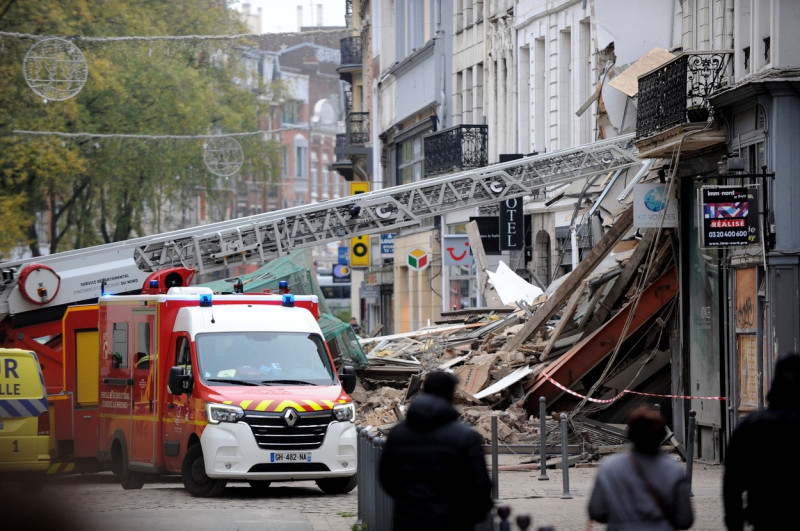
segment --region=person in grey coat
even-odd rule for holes
[[[600,463],[588,506],[589,517],[595,521],[607,524],[607,531],[637,530],[642,531],[667,531],[690,528],[694,521],[690,486],[682,466],[660,450],[660,444],[666,436],[666,421],[660,412],[648,406],[641,406],[632,412],[628,420],[628,437],[632,444],[631,451],[614,455]]]

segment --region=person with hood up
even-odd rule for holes
[[[491,484],[484,455],[481,436],[471,427],[459,420],[460,415],[453,403],[458,378],[454,374],[443,371],[435,371],[428,374],[424,382],[421,395],[412,401],[405,419],[391,429],[381,456],[379,468],[379,479],[384,489],[394,500],[393,531],[472,531],[476,524],[484,521],[492,507]]]
[[[742,531],[747,520],[755,531],[792,528],[797,519],[797,510],[795,504],[800,496],[800,483],[796,480],[800,474],[800,461],[796,456],[797,442],[800,438],[800,355],[795,353],[782,356],[776,363],[772,383],[767,395],[768,409],[750,413],[740,422],[732,434],[727,449],[723,482],[723,493],[725,520],[728,531]]]

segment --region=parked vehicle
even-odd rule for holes
[[[145,474],[180,473],[187,491],[196,496],[210,496],[220,493],[228,480],[245,480],[258,489],[274,481],[312,479],[327,493],[350,492],[356,485],[356,432],[353,422],[356,409],[347,393],[355,386],[355,371],[347,368],[341,384],[317,321],[317,296],[233,294],[216,295],[204,287],[175,287],[166,293],[102,297],[99,302],[99,460],[109,463],[126,488],[141,488]]]
[[[36,482],[50,466],[49,444],[50,440],[50,417],[44,381],[38,358],[34,352],[21,349],[0,348],[0,477]]]

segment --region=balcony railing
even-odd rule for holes
[[[673,127],[695,121],[705,122],[712,110],[708,100],[711,95],[728,85],[730,73],[729,68],[732,53],[728,51],[717,51],[702,53],[689,53],[679,56],[639,79],[638,90],[637,125],[636,138],[645,138],[667,130]]]
[[[430,175],[456,170],[460,170],[483,167],[488,164],[488,125],[460,125],[425,135],[424,142],[425,174]]]
[[[343,37],[340,41],[341,63],[343,65],[362,65],[362,41],[360,36]]]
[[[346,125],[347,138],[351,146],[365,145],[369,140],[370,121],[368,112],[351,112],[347,114]]]

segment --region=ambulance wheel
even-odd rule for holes
[[[122,487],[126,490],[132,490],[141,489],[144,484],[144,476],[142,473],[136,472],[126,468],[124,472],[120,477]]]
[[[321,490],[327,494],[344,494],[353,490],[357,484],[357,476],[355,475],[348,477],[324,478],[316,479],[316,484]]]
[[[181,478],[187,491],[193,496],[198,497],[212,497],[220,495],[224,491],[226,484],[226,480],[210,478],[206,475],[203,457],[202,448],[200,444],[195,444],[189,448],[182,464]]]
[[[249,480],[248,482],[250,486],[256,493],[261,494],[266,494],[270,486],[271,482],[262,480]]]
[[[127,463],[126,450],[123,444],[116,444],[113,453],[113,461],[115,465],[113,471],[119,479],[122,487],[126,490],[134,490],[141,489],[144,484],[144,474],[130,470]]]

